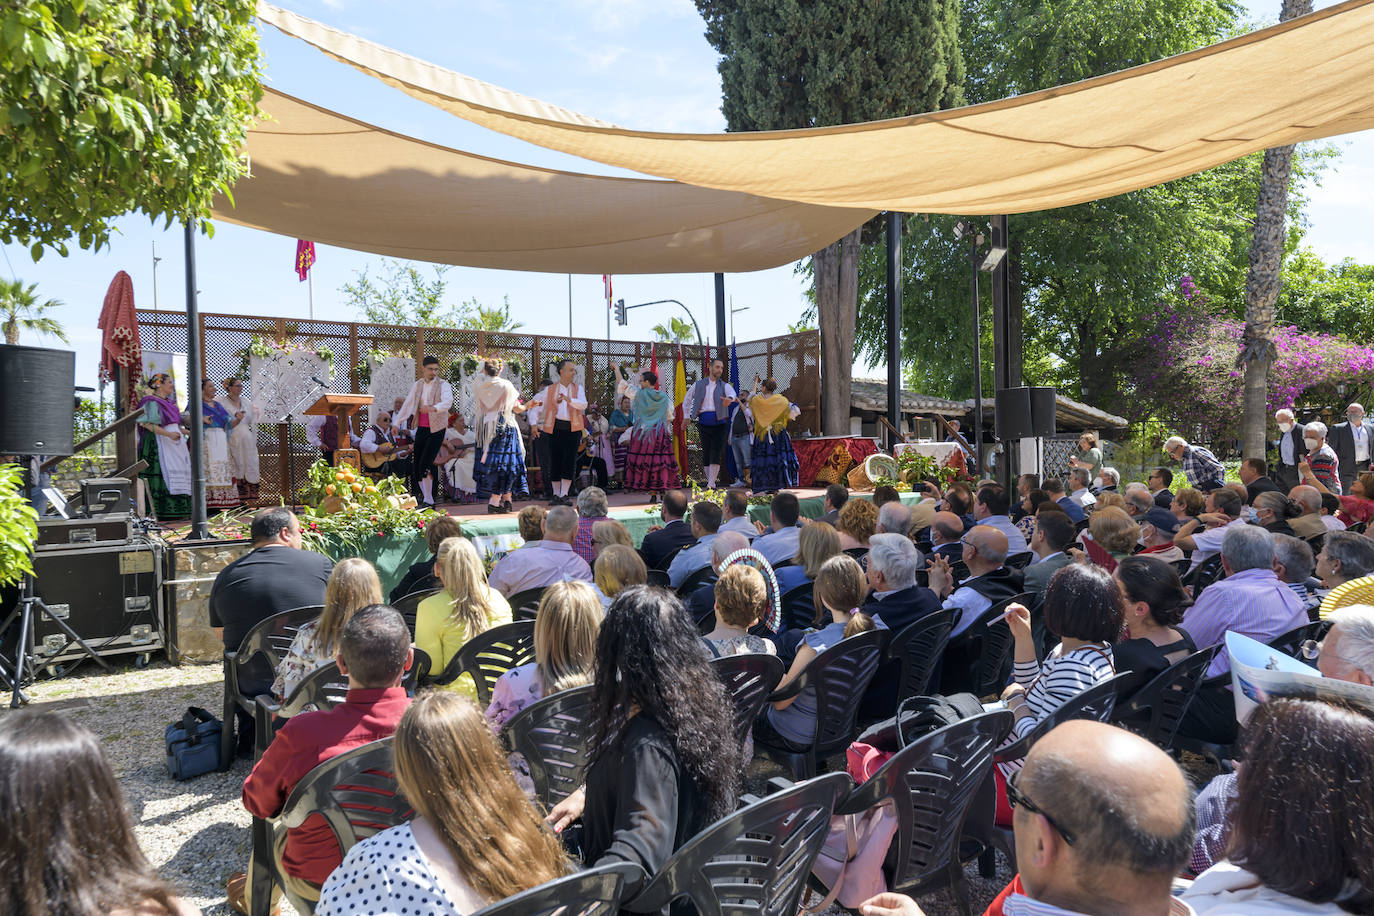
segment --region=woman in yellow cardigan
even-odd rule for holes
[[[433,672],[441,672],[467,640],[491,627],[512,622],[512,611],[506,599],[488,584],[483,564],[470,541],[462,537],[449,537],[441,543],[436,557],[435,572],[443,589],[422,601],[417,608],[415,646],[430,655]],[[476,701],[476,688],[470,675],[464,674],[445,688],[456,690]]]

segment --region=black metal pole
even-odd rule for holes
[[[974,479],[981,479],[983,472],[983,437],[982,433],[983,419],[981,373],[981,329],[980,314],[978,236],[974,233],[971,240],[971,267],[972,289],[973,330],[974,409],[973,430],[976,467]]]
[[[728,345],[726,309],[725,282],[724,273],[714,273],[715,303],[715,309],[717,336],[718,357],[722,359]]]
[[[887,406],[888,420],[896,430],[901,430],[900,389],[901,366],[900,327],[901,297],[901,222],[899,213],[890,211],[886,214],[887,268],[886,277],[887,309]],[[889,431],[890,447],[894,447],[898,440],[898,434]]]
[[[187,383],[190,411],[190,434],[189,447],[192,476],[191,491],[191,539],[208,539],[210,535],[207,519],[205,474],[203,461],[204,449],[204,434],[201,383],[204,375],[199,333],[199,323],[195,266],[194,221],[187,220],[184,225],[187,331]]]

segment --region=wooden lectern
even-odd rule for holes
[[[340,431],[352,431],[351,417],[361,407],[372,405],[373,399],[372,395],[358,393],[346,394],[327,393],[303,412],[307,415],[316,416],[326,416],[333,415],[337,418]],[[349,465],[361,472],[361,457],[358,451],[352,448],[350,438],[350,447],[337,449],[334,455],[334,466]]]

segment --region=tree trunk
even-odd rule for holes
[[[1267,450],[1267,390],[1268,374],[1275,356],[1272,332],[1277,298],[1280,290],[1285,234],[1285,223],[1294,146],[1267,149],[1264,158],[1246,284],[1246,323],[1237,362],[1244,370],[1242,428],[1242,452],[1244,457],[1264,458]],[[1312,0],[1284,0],[1279,21],[1285,21],[1312,12]]]
[[[17,345],[19,337],[17,321],[13,319],[6,321],[3,325],[3,330],[5,341],[7,345]]]
[[[856,230],[813,256],[813,267],[821,348],[822,382],[822,430],[824,435],[848,435],[850,411],[858,285],[858,262],[860,247],[860,230]]]

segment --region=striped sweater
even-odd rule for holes
[[[1004,744],[1010,744],[1027,734],[1043,719],[1079,693],[1115,675],[1111,646],[1105,644],[1084,646],[1061,656],[1062,646],[1056,647],[1043,664],[1033,661],[1016,663],[1013,668],[1013,680],[1026,689],[1025,700],[1033,715],[1019,717]],[[998,764],[1004,776],[1021,769],[1022,760]]]

